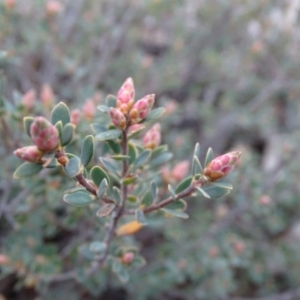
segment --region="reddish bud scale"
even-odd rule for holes
[[[214,181],[219,179],[229,174],[234,168],[238,161],[239,156],[240,158],[241,152],[239,151],[233,151],[218,157],[214,159],[205,167],[204,171],[204,175],[208,177],[211,181]]]
[[[161,128],[160,124],[157,123],[147,131],[143,139],[143,144],[144,148],[153,149],[154,149],[160,144],[161,140]]]
[[[15,156],[16,156],[26,161],[37,163],[41,162],[41,161],[43,154],[35,145],[31,145],[33,146],[29,146],[17,149],[13,152]]]
[[[134,124],[138,123],[147,117],[148,114],[152,108],[154,101],[155,95],[153,94],[149,95],[148,95],[139,100],[135,103],[134,104],[130,112],[130,120],[131,124]]]
[[[45,152],[49,152],[57,148],[59,144],[59,133],[56,127],[49,122],[48,120],[43,117],[36,117],[31,125],[30,130],[30,134],[34,143],[39,149],[40,150]]]
[[[109,111],[109,115],[110,115],[112,122],[115,126],[123,130],[126,126],[126,119],[123,113],[119,110],[115,108],[111,107]]]

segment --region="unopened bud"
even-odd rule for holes
[[[59,143],[59,133],[56,127],[49,122],[46,118],[42,117],[36,117],[31,125],[30,130],[30,134],[35,144],[39,149],[40,150],[45,152],[49,152],[53,150],[58,147]]]
[[[75,125],[77,125],[79,123],[81,115],[81,113],[79,109],[75,109],[71,111],[70,116],[70,122]]]
[[[141,124],[135,124],[130,126],[129,125],[128,131],[128,135],[132,134],[143,129],[144,128],[146,128]]]
[[[233,170],[236,165],[241,154],[241,152],[239,151],[233,151],[218,157],[214,159],[205,167],[204,171],[204,175],[208,177],[211,181],[214,181],[226,176],[227,175]]]
[[[154,101],[155,95],[153,94],[149,95],[148,95],[139,100],[135,103],[134,104],[130,112],[130,120],[131,124],[134,124],[138,123],[147,117],[148,114],[152,108]]]
[[[160,124],[157,123],[147,131],[143,139],[143,144],[144,148],[153,149],[154,149],[160,144],[161,140],[161,128]]]
[[[22,96],[21,101],[24,106],[27,109],[25,110],[29,110],[33,108],[36,97],[36,93],[34,89],[31,89],[28,91]]]
[[[264,195],[259,199],[259,203],[264,206],[266,206],[270,204],[271,204],[272,200],[272,198],[268,195]]]
[[[57,14],[61,12],[64,8],[63,4],[58,1],[54,0],[48,0],[46,6],[46,13],[50,16],[56,15]]]
[[[26,161],[32,162],[35,163],[41,162],[41,159],[43,155],[43,152],[39,150],[37,146],[33,145],[31,146],[29,146],[17,149],[13,152],[15,156],[16,156]]]
[[[89,120],[94,119],[96,115],[96,107],[92,99],[87,99],[84,104],[82,110],[83,117]]]
[[[13,10],[14,9],[16,4],[16,0],[4,0],[4,7],[9,10]]]
[[[44,84],[42,87],[40,95],[40,98],[43,105],[47,108],[51,107],[52,103],[54,102],[55,96],[53,90],[51,86],[47,84]]]
[[[0,253],[0,265],[7,265],[9,263],[9,259],[7,255],[3,254]]]
[[[175,179],[176,182],[180,182],[187,174],[189,170],[190,166],[190,165],[189,161],[185,160],[185,161],[180,162],[176,164],[173,168],[171,172],[171,176]]]
[[[112,122],[116,127],[122,129],[122,130],[125,129],[126,125],[126,119],[123,113],[119,110],[115,108],[111,107],[109,111],[109,115],[110,115]]]
[[[128,253],[124,253],[121,258],[121,262],[124,264],[129,264],[133,261],[134,257],[135,256],[133,252],[126,252]]]
[[[246,248],[246,247],[243,241],[236,241],[233,246],[235,253],[239,255],[243,253],[244,253],[244,252]]]
[[[123,104],[127,104],[129,106],[129,110],[130,109],[134,101],[135,93],[134,84],[132,78],[127,78],[123,84],[118,92],[117,97],[118,100],[117,107]]]

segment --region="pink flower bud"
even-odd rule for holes
[[[239,151],[233,151],[218,157],[214,159],[205,167],[204,171],[204,175],[208,177],[211,181],[214,181],[219,179],[227,175],[233,170],[236,165],[241,154],[241,152]]]
[[[123,130],[126,126],[126,119],[123,113],[119,110],[115,108],[111,107],[109,111],[109,115],[110,115],[112,122],[115,126]]]
[[[145,135],[143,139],[143,144],[144,148],[153,149],[154,149],[160,144],[161,140],[161,128],[160,124],[157,123],[148,130]]]
[[[70,122],[75,125],[77,125],[79,123],[81,115],[81,113],[79,109],[75,109],[71,111],[70,116]]]
[[[4,0],[4,4],[5,8],[9,10],[13,10],[14,9],[16,4],[16,0]]]
[[[129,135],[140,130],[142,128],[143,128],[145,127],[141,124],[136,124],[129,126],[128,131],[128,135]]]
[[[5,265],[9,264],[10,260],[8,256],[4,254],[0,253],[0,265]]]
[[[124,253],[121,258],[122,263],[125,264],[129,264],[133,261],[134,257],[135,256],[133,252],[126,252],[128,253]]]
[[[135,93],[134,84],[132,78],[127,78],[123,84],[118,92],[117,97],[119,104],[119,105],[124,104],[129,104],[129,107],[130,109],[134,101]]]
[[[41,162],[41,159],[43,155],[43,152],[42,152],[34,145],[30,146],[29,146],[17,149],[13,152],[15,156],[16,156],[24,160],[35,163]]]
[[[48,15],[51,15],[49,16],[55,15],[61,12],[64,8],[63,4],[58,1],[54,0],[49,0],[48,2],[47,0],[46,7],[46,11]]]
[[[153,94],[149,95],[148,95],[139,100],[135,103],[134,104],[130,112],[130,120],[131,124],[134,124],[138,123],[147,117],[148,114],[152,108],[154,101],[155,95]]]
[[[96,107],[92,99],[87,99],[84,104],[82,109],[83,117],[89,120],[94,119],[96,115]]]
[[[45,152],[49,152],[53,150],[58,147],[59,143],[59,133],[56,127],[49,122],[46,118],[42,117],[36,117],[31,125],[30,129],[30,133],[31,137],[35,144],[39,149],[40,150]]]
[[[171,172],[171,176],[175,179],[176,182],[180,182],[187,174],[189,170],[190,166],[190,165],[189,161],[185,160],[185,161],[180,162],[176,164],[173,168]]]
[[[52,103],[54,102],[55,96],[53,90],[51,86],[47,84],[44,84],[42,87],[40,95],[40,98],[43,105],[48,108],[51,107]]]
[[[34,89],[31,89],[28,91],[22,96],[21,101],[24,106],[27,110],[29,110],[33,108],[36,97],[36,93]]]

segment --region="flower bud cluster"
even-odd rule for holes
[[[144,148],[149,149],[155,149],[161,142],[161,127],[158,123],[156,124],[148,130],[144,136],[143,140],[143,144]]]
[[[113,124],[117,127],[123,130],[129,125],[137,124],[147,117],[148,113],[151,111],[154,101],[155,95],[153,94],[144,96],[143,98],[135,102],[134,101],[135,95],[135,91],[133,82],[132,78],[128,78],[123,84],[118,92],[117,97],[116,107],[111,107],[109,111],[110,116]]]
[[[14,151],[14,155],[24,160],[31,162],[38,163],[42,163],[42,158],[44,154],[54,151],[59,145],[59,133],[56,127],[49,122],[46,118],[39,116],[41,117],[35,117],[30,127],[30,134],[33,141],[35,145],[28,146],[26,147],[20,148]]]

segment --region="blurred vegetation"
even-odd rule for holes
[[[56,1],[34,0],[18,1],[0,0],[1,140],[0,201],[0,262],[2,266],[0,276],[0,295],[6,299],[59,299],[67,295],[69,299],[246,299],[300,299],[300,213],[299,186],[300,170],[299,155],[300,103],[299,0],[276,1],[182,0],[118,0],[61,1],[59,6]],[[130,283],[122,284],[111,274],[101,270],[91,278],[82,277],[76,282],[59,275],[75,267],[82,268],[87,262],[78,249],[80,245],[95,237],[101,222],[94,222],[88,210],[70,207],[62,202],[62,191],[72,183],[56,174],[18,182],[11,177],[20,160],[12,156],[12,151],[29,138],[23,136],[22,117],[28,113],[21,97],[31,89],[35,89],[38,99],[45,83],[52,87],[57,100],[65,100],[71,108],[83,108],[88,98],[97,103],[117,89],[128,76],[133,77],[139,96],[156,93],[158,104],[169,107],[162,123],[164,142],[168,143],[175,154],[172,164],[192,156],[194,142],[200,142],[204,154],[210,145],[218,155],[234,148],[243,151],[242,162],[230,179],[235,189],[230,195],[217,200],[191,201],[189,207],[190,219],[185,221],[169,218],[164,222],[154,222],[140,231],[134,238],[148,264],[132,275]],[[80,143],[80,132],[90,132],[87,116],[81,120],[76,142]],[[45,110],[41,101],[36,102],[30,113],[38,115]],[[2,261],[7,255],[14,264],[8,266]]]

